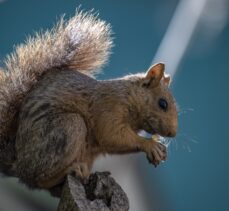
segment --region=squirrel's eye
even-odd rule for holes
[[[168,105],[167,101],[165,100],[166,99],[160,98],[158,102],[159,107],[163,110],[166,111],[167,111]]]

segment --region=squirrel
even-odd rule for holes
[[[152,66],[144,73],[135,74],[112,80],[96,80],[95,76],[107,61],[113,45],[111,26],[90,12],[77,11],[75,15],[67,21],[62,18],[53,29],[28,38],[26,42],[16,47],[15,51],[4,60],[5,66],[0,73],[0,172],[6,175],[17,177],[31,188],[50,189],[63,182],[67,174],[74,172],[80,178],[88,178],[94,161],[100,154],[121,154],[139,152],[144,152],[150,162],[156,166],[162,161],[166,159],[166,147],[155,140],[142,137],[138,135],[139,130],[144,130],[152,134],[157,134],[164,137],[172,137],[176,135],[177,127],[177,112],[175,100],[169,88],[170,77],[165,75],[165,67],[163,63],[158,63]]]

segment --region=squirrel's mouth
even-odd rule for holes
[[[143,124],[142,127],[139,128],[138,135],[143,136],[141,137],[150,138],[151,140],[152,136],[156,135],[160,135],[155,126],[156,123],[151,121],[154,121],[150,119],[149,121],[149,119],[144,121],[143,120]]]
[[[139,129],[140,132],[141,130],[144,138],[144,136],[148,137],[152,137],[152,136],[157,134],[157,132],[155,128],[153,128],[149,121],[145,120],[142,125]]]
[[[147,129],[147,131],[143,129],[142,129],[138,131],[138,135],[142,137],[147,138],[147,139],[152,138],[153,135],[158,135],[156,132],[152,131],[149,132]]]
[[[162,136],[157,133],[153,131],[148,132],[148,131],[141,129],[143,130],[139,130],[137,134],[142,137],[143,137],[147,139],[152,139],[153,136],[157,136],[158,137],[157,141],[159,142],[167,147],[168,147],[172,139],[167,137]]]

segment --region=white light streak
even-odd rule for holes
[[[173,17],[166,32],[158,49],[154,59],[153,58],[153,63],[161,61],[166,64],[166,72],[170,74],[173,77],[183,57],[197,25],[200,19],[202,13],[206,5],[209,0],[181,0],[177,7]]]

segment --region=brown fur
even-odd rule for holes
[[[168,78],[164,76],[164,65],[160,63],[151,67],[146,74],[136,74],[113,80],[101,81],[96,80],[89,76],[94,67],[100,65],[106,53],[99,56],[94,52],[82,54],[81,63],[71,62],[64,65],[48,65],[45,69],[42,65],[42,73],[33,73],[39,65],[34,69],[30,69],[30,74],[24,77],[16,86],[22,89],[23,97],[16,105],[21,105],[19,110],[17,106],[14,111],[18,115],[15,134],[15,153],[16,157],[13,161],[11,171],[13,175],[18,177],[29,186],[34,187],[49,189],[61,183],[66,175],[73,170],[78,176],[87,177],[95,159],[98,155],[106,153],[117,154],[137,152],[145,152],[149,161],[156,165],[166,158],[166,150],[164,146],[154,141],[138,136],[137,132],[141,129],[164,136],[175,136],[177,127],[177,113],[174,100],[168,88]],[[169,107],[166,111],[161,109],[158,104],[160,98],[166,99]],[[95,47],[96,43],[87,43],[87,39],[81,41],[87,46]],[[33,54],[33,49],[25,47],[26,51],[31,52],[35,60],[37,54]],[[87,67],[87,75],[81,72],[81,66]],[[25,72],[19,71],[16,76],[20,79]],[[1,88],[9,89],[6,80]],[[48,52],[47,59],[52,58],[52,52]],[[94,23],[94,19],[90,15],[89,23]],[[45,61],[45,53],[43,57],[39,57],[40,61]],[[39,74],[39,81],[34,75]],[[61,35],[62,28],[57,34]],[[90,63],[87,57],[90,54]],[[65,37],[64,30],[62,37]],[[98,41],[103,45],[102,40]],[[30,83],[29,88],[26,83]],[[75,57],[74,61],[79,60]],[[24,62],[25,67],[29,68]],[[75,52],[80,55],[79,51]]]
[[[17,121],[18,111],[24,98],[29,91],[37,82],[44,73],[55,67],[59,69],[66,68],[66,69],[77,70],[91,76],[98,72],[99,68],[107,61],[112,43],[110,26],[103,21],[99,20],[91,14],[77,11],[76,15],[67,21],[62,18],[54,28],[41,34],[37,33],[35,37],[28,38],[27,42],[16,47],[15,52],[8,56],[5,61],[6,67],[6,73],[0,72],[0,171],[2,165],[8,164],[13,162],[13,158],[15,153],[12,145],[14,141],[16,132],[15,127]],[[8,153],[8,157],[4,155]]]

